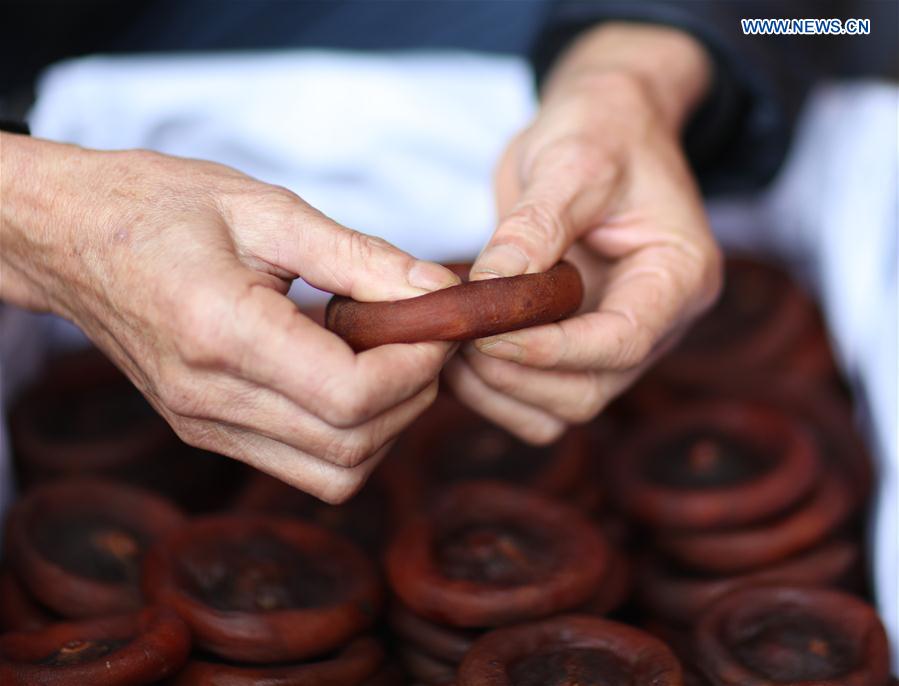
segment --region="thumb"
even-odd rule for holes
[[[280,268],[298,275],[305,281],[316,288],[362,301],[377,301],[405,299],[457,284],[460,280],[454,273],[438,264],[417,259],[382,239],[341,226],[303,202],[295,210],[294,217],[266,231],[269,243],[264,249],[270,261]]]
[[[551,144],[536,158],[519,200],[501,220],[494,234],[472,267],[471,278],[475,280],[545,271],[558,262],[577,239],[602,221],[620,185],[619,165],[606,155],[582,141],[574,140]]]

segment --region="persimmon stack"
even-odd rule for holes
[[[839,536],[859,503],[847,475],[822,457],[820,446],[806,426],[777,408],[750,401],[720,399],[716,402],[698,402],[655,418],[653,427],[621,445],[613,470],[617,502],[649,531],[653,547],[645,554],[639,594],[648,610],[661,619],[678,624],[689,625],[713,598],[736,586],[763,581],[775,581],[832,585],[845,581],[858,559],[857,547]]]
[[[530,489],[545,495],[575,501],[577,494],[589,488],[592,496],[583,500],[593,505],[602,499],[601,482],[590,478],[590,467],[595,458],[591,450],[589,431],[584,427],[574,427],[553,444],[546,446],[529,445],[468,409],[451,396],[445,393],[439,395],[434,404],[403,433],[383,468],[384,476],[395,499],[413,513],[423,509],[448,487],[461,482],[475,480],[494,480]]]
[[[400,638],[402,657],[411,674],[423,683],[438,684],[452,680],[460,657],[469,649],[479,634],[490,628],[548,617],[575,609],[614,605],[614,600],[603,596],[615,592],[615,583],[608,583],[613,575],[615,554],[599,528],[572,508],[527,490],[491,481],[469,481],[448,488],[429,509],[422,512],[399,531],[388,550],[385,561],[388,582],[399,603],[391,615],[393,629]]]
[[[185,518],[176,507],[155,494],[111,481],[95,479],[72,479],[47,484],[35,489],[19,500],[10,513],[7,526],[6,554],[17,582],[37,606],[47,608],[55,616],[73,619],[105,616],[139,610],[144,605],[140,590],[141,567],[145,553],[156,539],[182,526]],[[35,625],[33,618],[26,624]]]
[[[364,635],[374,626],[382,604],[382,589],[376,566],[354,544],[318,526],[296,520],[260,515],[229,514],[199,518],[160,541],[149,553],[144,565],[143,584],[145,596],[152,602],[174,608],[191,629],[196,646],[217,658],[195,657],[178,683],[216,683],[223,678],[236,684],[268,679],[322,680],[340,686],[357,686],[382,669],[385,655],[378,641]]]
[[[666,360],[609,412],[548,446],[529,446],[444,394],[402,434],[366,487],[345,505],[326,505],[263,473],[204,471],[211,463],[181,444],[113,366],[93,351],[63,357],[16,403],[11,435],[23,491],[7,518],[0,582],[0,682],[14,685],[183,686],[567,686],[574,683],[644,686],[719,686],[812,683],[847,686],[888,686],[887,638],[873,608],[866,604],[863,570],[864,506],[871,496],[871,468],[834,369],[818,314],[805,294],[777,268],[742,258],[728,261],[728,285],[720,304]],[[568,317],[581,305],[583,286],[572,265],[562,264],[544,274],[467,284],[404,302],[368,304],[334,299],[324,319],[358,350],[399,340],[461,340]]]
[[[564,686],[571,684],[631,684],[635,686],[683,686],[682,669],[677,659],[668,647],[651,635],[623,624],[583,615],[563,615],[552,619],[495,630],[480,638],[465,657],[459,671],[458,686]]]
[[[726,686],[737,683],[750,683],[765,686],[802,683],[841,686],[887,686],[890,681],[888,643],[885,631],[873,608],[850,595],[830,590],[798,587],[761,586],[742,589],[717,601],[703,615],[697,627],[695,652],[703,672],[713,686]]]
[[[159,455],[169,451],[173,445],[174,433],[141,394],[109,360],[95,349],[86,349],[51,360],[36,383],[27,390],[14,406],[10,416],[11,435],[19,474],[24,486],[64,477],[90,475],[105,476],[138,482],[149,478]]]
[[[331,505],[261,472],[256,472],[249,477],[247,484],[234,500],[232,508],[239,512],[273,515],[313,523],[343,536],[355,543],[374,559],[379,557],[404,514],[408,513],[410,507],[405,503],[413,497],[408,491],[394,492],[393,484],[384,478],[384,471],[373,474],[362,490],[346,502],[338,505]]]
[[[185,510],[195,512],[221,507],[232,495],[243,471],[241,464],[185,445],[128,379],[98,350],[90,348],[53,358],[34,384],[16,402],[10,415],[10,432],[20,485],[25,489],[53,480],[83,477],[114,479],[156,492],[174,501]]]
[[[684,339],[659,365],[656,373],[675,385],[692,386],[706,382],[715,383],[723,378],[763,372],[771,376],[783,373],[798,373],[822,382],[836,379],[835,365],[829,349],[821,318],[811,298],[787,273],[773,264],[742,256],[732,256],[726,262],[724,288],[715,307],[694,326]]]
[[[158,683],[160,679],[176,673],[184,663],[190,649],[190,637],[187,625],[169,608],[147,608],[137,613],[70,622],[57,623],[31,631],[11,632],[0,636],[0,683],[10,686],[33,686],[37,684],[52,684],[56,686],[139,686]]]

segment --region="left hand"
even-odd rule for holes
[[[507,148],[496,170],[495,187],[500,224],[471,270],[472,280],[544,271],[564,257],[578,265],[584,279],[586,296],[580,315],[558,323],[499,335],[469,343],[445,370],[446,381],[463,402],[527,441],[541,444],[556,439],[569,424],[588,421],[640,374],[715,299],[720,287],[721,258],[704,214],[702,202],[679,142],[679,128],[706,87],[708,66],[702,46],[678,31],[642,26],[606,25],[578,43],[548,82],[539,116]]]

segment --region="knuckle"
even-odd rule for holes
[[[432,383],[428,384],[421,394],[423,401],[423,410],[431,406],[436,400],[439,393],[439,382],[436,378]]]
[[[723,271],[724,259],[720,248],[712,239],[680,248],[677,252],[678,264],[666,270],[661,270],[657,276],[661,277],[658,284],[659,298],[665,293],[679,293],[682,299],[681,305],[688,316],[692,317],[706,310],[717,300],[723,285]]]
[[[287,206],[292,207],[303,201],[301,199],[297,194],[286,187],[279,185],[269,185],[265,187],[268,193],[273,200],[280,202]]]
[[[620,173],[619,152],[614,143],[598,136],[580,133],[567,135],[557,139],[545,149],[535,161],[535,169],[557,178],[563,178],[573,188],[588,186],[593,187],[608,187],[616,181]]]
[[[510,365],[506,365],[496,360],[485,355],[478,354],[471,356],[474,368],[489,385],[496,390],[507,394],[518,389],[521,381],[512,369]]]
[[[527,343],[523,348],[521,356],[521,363],[547,369],[556,368],[566,356],[569,340],[558,325],[552,325],[539,335],[530,337]]]
[[[420,391],[415,398],[415,416],[410,417],[405,423],[405,425],[395,426],[388,426],[385,422],[381,422],[381,426],[385,433],[386,438],[393,439],[400,433],[420,415],[433,405],[437,399],[440,391],[440,380],[435,378]]]
[[[591,421],[598,413],[604,404],[604,399],[600,391],[599,384],[594,380],[588,387],[585,392],[579,392],[572,397],[570,402],[566,407],[563,418],[572,423],[583,423]]]
[[[348,470],[343,470],[328,481],[327,485],[323,487],[319,495],[322,500],[333,505],[338,505],[344,503],[354,496],[362,487],[367,477],[359,470],[346,469]]]
[[[611,71],[599,70],[586,70],[574,78],[579,87],[579,91],[586,95],[575,101],[578,112],[585,121],[594,121],[596,114],[596,99],[593,94],[601,93],[605,106],[611,105],[615,110],[628,113],[629,117],[639,123],[653,116],[657,108],[650,86],[641,79],[636,78],[622,70]]]
[[[566,427],[563,423],[547,419],[544,421],[531,421],[518,432],[520,437],[525,441],[534,445],[542,446],[546,446],[551,444],[558,440],[565,431]]]
[[[190,446],[198,449],[222,453],[221,448],[215,432],[202,422],[177,417],[170,420],[170,424],[181,441]]]
[[[291,190],[281,185],[262,183],[253,183],[249,185],[242,184],[240,188],[241,199],[248,203],[257,210],[261,207],[265,207],[276,213],[280,210],[285,211],[293,211],[299,205],[304,204],[301,198]]]
[[[703,262],[700,279],[700,291],[703,298],[701,305],[706,308],[712,305],[718,298],[723,287],[724,277],[724,258],[721,250],[716,244],[712,244],[706,252],[706,257]]]
[[[189,366],[201,368],[219,367],[223,365],[225,361],[224,352],[221,345],[214,341],[214,337],[207,327],[198,327],[192,330],[185,331],[178,341],[178,350],[182,358]]]
[[[567,231],[560,213],[555,211],[544,203],[538,202],[527,202],[516,207],[506,218],[506,227],[525,241],[529,250],[545,250],[547,244],[554,245],[561,243],[565,238]]]
[[[617,370],[626,370],[634,368],[646,360],[652,351],[653,343],[653,336],[646,326],[640,323],[635,323],[632,332],[621,341],[618,354],[612,362],[611,367]]]
[[[386,249],[389,245],[385,240],[378,238],[353,230],[347,230],[345,237],[348,252],[352,259],[361,263],[368,263]]]
[[[626,355],[627,368],[631,368],[638,365],[648,358],[652,351],[654,340],[653,333],[643,324],[638,325],[629,348],[629,355]]]
[[[186,371],[179,369],[175,369],[169,366],[161,367],[156,390],[156,394],[160,402],[168,412],[181,417],[188,417],[198,415],[201,408],[202,401],[194,386],[186,378]]]
[[[574,134],[562,138],[553,145],[554,152],[563,171],[567,172],[580,181],[591,182],[603,177],[613,172],[614,166],[609,163],[615,154],[613,148],[598,137],[581,134]]]
[[[326,422],[337,428],[351,428],[368,419],[370,412],[370,403],[366,394],[358,389],[342,386],[333,386],[324,391],[325,403],[322,414]]]
[[[351,432],[332,441],[324,453],[323,458],[332,463],[347,468],[357,467],[370,457],[374,451],[374,447],[368,436],[359,432]]]
[[[175,343],[178,352],[183,361],[190,366],[203,367],[213,367],[222,365],[226,362],[227,345],[223,330],[229,317],[221,317],[216,314],[219,309],[220,295],[200,288],[184,300],[178,310],[176,321]]]
[[[283,222],[293,216],[297,209],[306,207],[304,201],[292,191],[282,186],[252,181],[242,178],[235,183],[228,186],[226,191],[219,198],[220,205],[229,217],[235,217],[242,221],[251,221],[260,226]]]

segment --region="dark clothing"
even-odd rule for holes
[[[767,182],[777,170],[787,150],[793,118],[813,80],[827,74],[885,73],[895,68],[899,4],[891,0],[864,2],[800,2],[693,0],[662,2],[584,0],[165,0],[5,0],[0,28],[0,94],[31,83],[41,67],[67,56],[96,53],[211,51],[313,47],[366,51],[448,49],[527,55],[532,59],[538,81],[578,33],[602,21],[621,20],[673,25],[697,36],[712,53],[716,67],[714,86],[685,132],[686,149],[703,188],[712,193],[751,189]],[[806,17],[871,18],[873,35],[839,37],[743,36],[740,23],[743,17]]]

